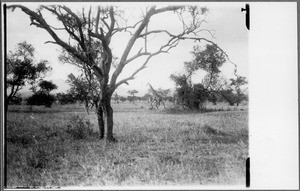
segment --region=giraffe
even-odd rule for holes
[[[154,101],[157,109],[158,109],[161,103],[162,103],[165,109],[166,109],[165,106],[165,104],[162,96],[158,94],[156,90],[154,89],[150,83],[147,83],[147,86],[149,86],[149,90],[151,95],[150,100],[150,104],[152,109],[153,107],[152,103],[153,105]]]

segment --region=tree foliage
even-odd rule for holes
[[[45,74],[51,70],[51,68],[48,64],[48,60],[42,60],[38,62],[34,60],[35,51],[34,47],[30,44],[25,41],[17,44],[16,48],[14,52],[10,51],[7,56],[6,65],[6,69],[7,73],[6,82],[7,88],[6,99],[7,103],[9,103],[26,84],[30,84],[31,85],[35,84],[37,80],[45,76]],[[10,93],[7,92],[10,91]]]
[[[129,94],[133,96],[137,93],[138,93],[138,91],[134,89],[133,90],[129,90],[128,93]]]
[[[76,101],[76,99],[74,95],[70,93],[57,93],[56,95],[56,99],[60,102],[59,103],[63,105],[68,104],[74,104]]]
[[[37,91],[37,88],[33,88],[32,91],[35,93],[27,99],[27,104],[30,105],[45,105],[45,107],[51,107],[55,99],[55,96],[49,93],[53,90],[56,89],[57,89],[57,85],[50,81],[49,81],[44,80],[40,81],[38,85],[39,89]]]
[[[128,96],[127,99],[129,102],[135,103],[136,99],[137,101],[137,97],[134,95],[139,92],[138,91],[134,89],[132,90],[128,90],[130,91],[126,92],[132,96]]]
[[[220,79],[220,68],[226,60],[224,53],[220,50],[214,45],[207,44],[203,50],[199,46],[195,46],[192,52],[191,52],[193,56],[192,61],[186,62],[184,64],[186,74],[173,74],[169,77],[175,82],[176,88],[176,95],[178,98],[180,103],[187,107],[191,109],[201,109],[204,102],[210,99],[214,99],[215,95],[214,92],[218,91],[219,88],[221,88],[222,84],[219,79]],[[193,83],[191,78],[198,70],[202,70],[207,73],[201,83]]]
[[[48,81],[44,80],[39,83],[40,91],[48,94],[51,93],[49,92],[55,89],[57,89],[57,85],[55,85],[52,81]]]
[[[98,95],[100,90],[98,82],[94,79],[92,75],[90,77],[88,74],[85,76],[82,74],[76,77],[72,73],[68,75],[67,83],[71,86],[67,93],[73,96],[75,100],[79,101],[85,104],[85,107],[88,114],[89,114],[89,109],[95,106],[97,107],[99,103],[99,99]],[[88,72],[90,71],[85,71]]]
[[[38,92],[34,94],[27,99],[27,104],[30,105],[39,105],[37,106],[44,105],[46,107],[51,107],[51,106],[53,103],[55,99],[55,96],[51,94],[47,94],[43,92]]]
[[[232,78],[228,80],[231,82],[228,84],[228,88],[222,91],[221,90],[221,94],[226,101],[231,105],[237,104],[237,106],[243,101],[248,99],[246,93],[247,89],[245,86],[248,82],[247,83],[246,77],[241,76],[237,76],[236,80]]]
[[[23,99],[20,94],[16,94],[15,96],[10,99],[8,104],[17,105],[21,105]]]
[[[188,73],[188,74],[192,74],[198,70],[200,69],[206,71],[207,73],[212,75],[220,73],[220,68],[226,60],[225,58],[225,54],[221,51],[219,50],[217,46],[209,44],[206,44],[204,50],[202,50],[200,46],[194,46],[194,48],[192,52],[193,57],[192,61],[188,62],[185,62],[185,68]]]

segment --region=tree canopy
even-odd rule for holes
[[[38,85],[39,89],[37,91],[37,87],[31,89],[35,93],[27,99],[27,104],[30,105],[45,105],[45,107],[51,107],[55,99],[55,96],[50,94],[51,91],[55,89],[57,89],[57,85],[56,85],[51,81],[41,80]]]
[[[227,89],[229,83],[221,75],[220,67],[225,63],[226,59],[226,55],[219,49],[214,45],[206,44],[204,49],[201,49],[200,46],[195,46],[191,53],[193,56],[192,61],[186,62],[184,64],[186,74],[173,74],[169,77],[175,82],[176,88],[176,95],[178,98],[180,103],[192,109],[201,109],[204,102],[208,100],[216,103],[219,94],[226,96],[226,101],[230,100],[235,95]],[[207,72],[203,79],[199,82],[193,83],[191,77],[199,70]],[[231,79],[231,86],[238,83],[233,79]],[[238,80],[240,82],[243,77],[239,77]]]
[[[35,48],[30,44],[25,41],[17,44],[16,48],[13,52],[11,51],[7,54],[6,67],[7,74],[6,79],[6,84],[8,89],[7,91],[6,98],[7,104],[14,97],[15,97],[18,92],[27,84],[32,85],[36,83],[37,79],[40,79],[46,75],[51,69],[47,60],[36,61],[34,57],[35,55]],[[10,91],[10,93],[7,92]]]

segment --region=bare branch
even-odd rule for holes
[[[132,80],[134,79],[136,74],[147,67],[148,66],[146,66],[148,62],[152,56],[150,54],[142,66],[140,67],[135,71],[133,73],[131,76],[126,78],[122,80],[117,83],[116,84],[114,87],[115,89],[119,86],[124,83],[128,84],[128,82],[126,81]]]
[[[120,61],[120,65],[119,63],[118,67],[113,74],[111,80],[111,86],[114,86],[115,83],[117,78],[122,71],[125,65],[125,62],[134,44],[137,39],[148,23],[155,10],[155,6],[152,6],[146,14],[145,18],[143,20],[140,25],[135,32],[131,37],[128,42],[126,47],[122,55]]]
[[[109,25],[108,24],[105,20],[107,18],[103,17],[105,18],[101,18],[101,20],[103,23],[107,28],[108,29],[109,29]]]
[[[47,41],[43,44],[51,43],[54,44],[58,44],[56,42],[52,41]]]
[[[134,56],[128,59],[124,62],[124,66],[125,65],[140,57],[143,56],[151,54],[146,52],[141,53],[142,48],[141,50],[140,48],[140,51]]]
[[[188,39],[197,41],[201,42],[201,40],[208,42],[212,44],[218,48],[225,56],[230,63],[234,65],[235,68],[234,73],[237,77],[237,65],[232,62],[229,57],[227,53],[215,43],[212,41],[205,38],[195,37],[185,37],[183,36],[178,38],[185,40]]]
[[[185,7],[183,6],[168,6],[163,8],[157,9],[155,10],[154,14],[158,14],[164,12],[171,11],[175,11],[179,9],[183,9]]]
[[[159,48],[159,50],[155,52],[150,54],[151,53],[140,53],[141,51],[130,59],[126,60],[129,61],[129,60],[132,61],[131,59],[134,59],[139,57],[143,55],[148,55],[147,59],[146,60],[138,69],[134,71],[132,75],[122,80],[117,83],[116,84],[114,88],[116,88],[122,84],[124,83],[128,83],[129,80],[133,80],[134,79],[136,74],[142,70],[146,68],[148,63],[152,57],[162,53],[168,53],[168,51],[174,47],[176,47],[179,41],[178,39],[174,41],[173,40],[169,40],[168,43],[167,43]],[[124,63],[128,63],[130,62],[126,62]],[[165,50],[163,49],[168,48]]]
[[[139,21],[132,26],[128,26],[119,28],[114,28],[114,30],[112,34],[114,35],[115,33],[124,31],[127,32],[129,32],[132,36],[132,32],[127,30],[130,29],[134,29],[137,25],[143,21],[144,20],[141,20]]]
[[[160,33],[165,33],[170,36],[176,36],[172,34],[168,31],[166,30],[154,30],[152,31],[146,32],[142,34],[139,35],[139,37],[143,37],[151,34]]]
[[[41,6],[45,9],[56,15],[60,21],[61,21],[64,26],[64,28],[70,35],[74,39],[79,43],[81,44],[81,47],[82,45],[82,43],[79,37],[74,33],[73,29],[71,29],[71,28],[67,26],[65,18],[54,9],[52,9],[46,6]],[[82,47],[83,49],[84,47],[84,46]],[[49,26],[52,28],[50,25]]]
[[[209,33],[214,39],[216,39],[215,36],[215,34],[212,34],[216,32],[214,30],[204,29],[200,29],[202,30],[199,30],[195,32],[196,34],[204,31]]]
[[[144,39],[144,42],[145,52],[147,52],[147,34]],[[145,32],[148,33],[148,23],[146,26]]]
[[[110,17],[111,21],[110,25],[108,29],[109,29],[106,35],[106,39],[108,39],[108,43],[110,42],[114,28],[115,24],[114,10],[112,6],[111,5],[109,12]]]
[[[50,25],[49,25],[52,29],[57,30],[65,30],[65,28],[57,28]]]
[[[85,41],[82,28],[82,23],[77,15],[73,12],[67,7],[66,6],[62,6],[62,8],[66,11],[72,16],[74,17],[77,23],[79,30],[81,42],[80,40],[81,43],[80,43],[84,51],[86,51],[85,43],[84,43]]]
[[[99,67],[98,67],[95,65],[91,65],[91,64],[87,58],[82,54],[73,47],[62,40],[57,35],[51,28],[41,15],[42,14],[38,14],[24,6],[20,5],[10,5],[12,6],[7,6],[8,10],[9,8],[16,9],[14,8],[19,8],[25,13],[30,16],[33,21],[39,24],[39,26],[47,31],[52,37],[55,40],[56,44],[60,45],[62,47],[75,57],[84,63],[88,64],[92,68],[93,68],[97,77],[102,78],[103,76],[103,74]]]
[[[96,34],[100,34],[98,32],[99,21],[100,15],[100,7],[98,6],[96,18],[96,22],[95,31]],[[90,23],[90,22],[89,21],[89,23]],[[90,28],[90,27],[89,26],[89,28]]]

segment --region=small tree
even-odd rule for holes
[[[241,76],[237,76],[237,78],[235,79],[230,79],[231,83],[230,84],[231,87],[233,87],[233,89],[235,92],[236,97],[235,102],[237,105],[238,107],[239,105],[242,101],[247,99],[247,97],[245,93],[247,89],[247,88],[243,87],[249,82],[246,81],[246,77]]]
[[[45,107],[51,107],[55,99],[55,96],[50,94],[51,91],[55,89],[57,89],[57,87],[53,82],[44,80],[38,84],[39,89],[38,91],[36,87],[31,89],[34,93],[33,95],[28,98],[27,103],[29,105],[45,105]]]
[[[133,103],[133,105],[136,99],[135,94],[139,92],[136,90],[128,90],[130,91],[126,92],[132,96],[129,96],[127,97],[129,101]]]
[[[70,94],[77,100],[84,103],[86,110],[86,111],[89,115],[89,108],[91,108],[94,106],[98,107],[99,102],[98,104],[99,99],[97,95],[99,94],[99,90],[100,90],[97,82],[92,78],[88,78],[88,77],[81,74],[82,75],[76,77],[72,74],[69,74],[68,77],[67,82],[71,87],[68,91],[69,95]]]
[[[223,99],[224,100],[229,103],[229,105],[233,106],[235,103],[238,107],[243,100],[247,100],[247,96],[246,94],[247,88],[244,86],[247,84],[246,77],[240,76],[239,77],[238,74],[236,79],[231,78],[225,87],[220,93]]]
[[[51,70],[51,67],[47,66],[49,61],[45,60],[38,61],[37,63],[34,59],[35,50],[33,46],[25,41],[17,44],[17,46],[14,52],[9,52],[6,62],[6,67],[7,71],[6,82],[7,87],[6,94],[6,112],[7,108],[9,102],[14,98],[16,98],[18,92],[27,84],[33,85],[36,81],[38,79],[44,76],[47,72]],[[10,93],[7,92],[10,91]]]

